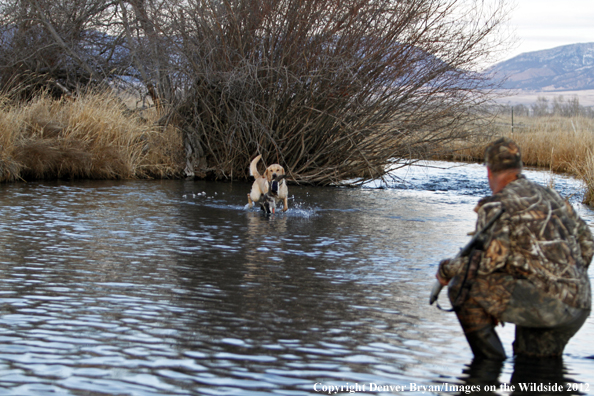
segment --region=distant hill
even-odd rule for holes
[[[594,43],[580,43],[557,47],[550,49],[520,54],[513,58],[499,63],[492,67],[489,71],[497,77],[508,76],[503,88],[537,91],[561,91],[594,89]]]

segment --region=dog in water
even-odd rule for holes
[[[281,201],[283,202],[283,211],[288,210],[288,190],[285,178],[286,176],[284,168],[278,164],[273,164],[267,167],[263,175],[260,174],[257,169],[257,163],[262,158],[260,154],[250,162],[250,173],[255,179],[250,193],[248,193],[248,204],[251,209],[254,202],[259,202],[263,210],[267,213],[274,213],[277,204]]]

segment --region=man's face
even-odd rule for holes
[[[490,188],[492,192],[495,192],[496,184],[495,179],[491,170],[488,166],[487,168],[487,175],[489,183]]]

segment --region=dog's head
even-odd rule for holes
[[[285,175],[285,171],[283,167],[281,165],[277,164],[273,164],[269,166],[268,166],[264,174],[268,182],[271,182],[278,177]]]

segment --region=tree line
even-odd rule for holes
[[[551,100],[543,96],[538,96],[536,102],[530,105],[521,104],[504,106],[503,111],[509,113],[513,110],[514,115],[530,117],[545,117],[550,116],[573,117],[581,116],[583,117],[594,118],[594,106],[581,106],[577,96],[573,96],[565,100],[564,95],[557,95]]]
[[[0,0],[0,89],[24,101],[43,91],[57,97],[73,97],[88,88],[106,88],[136,93],[139,101],[147,98],[161,111],[160,125],[180,127],[184,135],[185,175],[226,179],[247,179],[247,164],[258,153],[269,163],[280,162],[289,172],[289,179],[299,183],[316,184],[357,183],[385,176],[388,167],[438,152],[445,142],[479,133],[488,119],[481,110],[496,85],[477,70],[507,42],[501,32],[508,8],[503,0],[488,3],[476,0],[55,0]]]

